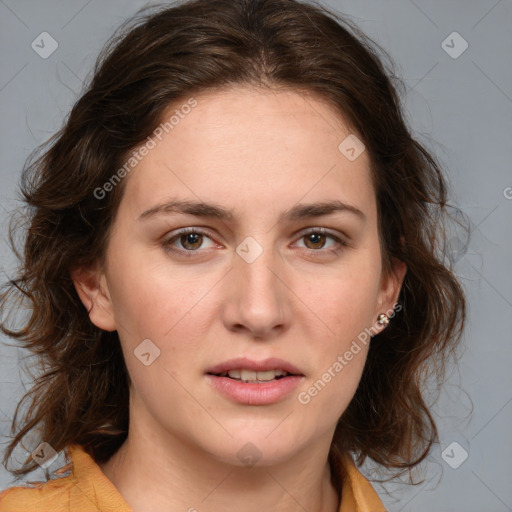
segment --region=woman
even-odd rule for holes
[[[99,59],[91,83],[44,154],[23,171],[22,191],[31,215],[21,272],[4,290],[3,305],[19,292],[32,307],[32,318],[17,332],[2,322],[3,331],[40,355],[43,372],[26,398],[30,405],[25,417],[13,419],[14,437],[5,454],[4,464],[28,434],[39,431],[24,466],[11,472],[23,476],[38,466],[49,467],[53,454],[65,450],[70,465],[57,470],[45,484],[9,488],[0,495],[0,510],[104,510],[127,511],[181,510],[378,511],[385,508],[370,484],[356,468],[368,457],[398,474],[418,465],[437,439],[437,428],[421,393],[428,371],[439,370],[457,344],[464,322],[464,292],[442,258],[446,196],[445,181],[433,157],[410,134],[404,122],[398,96],[374,47],[357,29],[323,8],[292,0],[196,0],[139,16],[114,38]]]

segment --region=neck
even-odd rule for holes
[[[157,510],[181,510],[190,512],[243,510],[247,512],[260,512],[265,509],[286,512],[337,512],[339,508],[339,497],[331,482],[331,473],[327,458],[329,443],[325,450],[316,445],[306,449],[287,460],[273,465],[245,467],[236,466],[222,462],[189,443],[184,439],[166,433],[164,439],[153,431],[151,436],[146,435],[150,430],[131,424],[127,440],[108,462],[99,467],[114,485],[134,512],[147,512]]]

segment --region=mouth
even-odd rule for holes
[[[304,375],[296,366],[284,360],[276,358],[269,358],[261,361],[257,361],[246,358],[236,358],[218,364],[207,370],[207,374],[219,377],[224,377],[242,382],[251,383],[262,383],[286,378],[292,376],[296,376],[303,377]]]
[[[209,369],[205,373],[211,386],[224,396],[237,403],[248,405],[269,405],[280,401],[290,396],[303,380],[305,376],[299,369],[290,363],[281,359],[272,358],[261,361],[256,361],[245,358],[237,358],[219,364]]]
[[[213,375],[217,377],[226,377],[236,381],[248,383],[264,383],[279,380],[291,376],[296,376],[299,374],[293,374],[281,369],[276,369],[261,371],[255,371],[247,369],[234,369],[232,370],[216,373],[212,373],[208,372],[209,375]]]

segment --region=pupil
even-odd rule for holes
[[[200,239],[202,235],[195,233],[189,233],[184,236],[185,241],[183,245],[186,247],[189,245],[193,246],[198,244],[198,240],[200,243]]]
[[[313,233],[309,235],[309,242],[313,244],[321,244],[322,242],[322,240],[325,235],[321,233]]]

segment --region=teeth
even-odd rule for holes
[[[276,377],[288,375],[286,371],[278,369],[279,370],[258,371],[258,372],[250,370],[243,369],[241,370],[231,370],[226,373],[231,379],[241,380],[245,382],[267,382],[272,380],[276,378]]]
[[[241,370],[240,375],[241,380],[247,382],[252,381],[256,381],[257,379],[257,372],[249,370]]]
[[[274,379],[275,377],[275,371],[271,370],[268,371],[256,372],[256,379],[259,381],[269,381]]]

